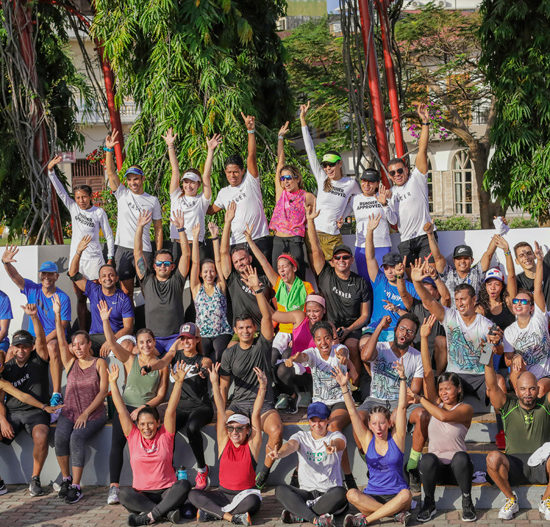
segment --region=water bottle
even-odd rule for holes
[[[188,480],[188,475],[186,470],[184,466],[180,466],[176,472],[177,480]]]

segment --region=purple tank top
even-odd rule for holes
[[[294,355],[314,346],[315,348],[315,344],[309,328],[309,320],[306,316],[300,325],[293,329],[292,334],[293,343],[292,348],[292,355]]]
[[[375,440],[374,435],[369,445],[365,457],[369,473],[368,483],[363,492],[366,494],[379,495],[390,495],[397,494],[399,491],[408,487],[403,474],[403,463],[404,455],[398,447],[393,439],[390,432],[388,432],[388,449],[385,455],[381,456],[375,449]]]
[[[75,422],[82,413],[92,402],[99,392],[100,388],[100,381],[99,374],[96,367],[98,358],[94,358],[91,365],[87,368],[83,369],[81,368],[78,360],[75,360],[67,376],[67,381],[64,406],[61,413],[68,419]],[[105,409],[102,403],[92,413],[87,420],[92,420],[100,418],[105,415]]]

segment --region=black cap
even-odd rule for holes
[[[24,330],[19,330],[13,336],[11,344],[14,346],[20,346],[25,345],[30,346],[34,345],[34,338],[28,331]]]
[[[402,258],[400,254],[396,252],[391,252],[389,253],[388,253],[383,256],[382,265],[396,266],[397,265],[401,263],[402,263]]]
[[[345,252],[351,255],[353,255],[352,251],[349,246],[348,246],[344,244],[340,244],[336,246],[335,246],[333,250],[333,256],[337,254],[339,252]]]
[[[454,248],[453,257],[453,258],[468,257],[472,258],[473,256],[473,252],[471,247],[467,245],[459,245]]]
[[[381,178],[379,171],[374,168],[367,168],[360,177],[360,180],[362,180],[374,182],[378,182],[382,179]]]

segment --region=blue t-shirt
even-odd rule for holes
[[[109,321],[114,334],[123,328],[123,318],[134,318],[134,310],[131,301],[127,295],[117,288],[114,294],[110,296],[104,294],[101,285],[89,280],[86,283],[85,294],[88,298],[90,302],[91,321],[90,334],[103,334],[103,324],[97,306],[100,300],[104,300],[112,310],[109,317]]]
[[[43,292],[42,285],[26,279],[24,281],[24,287],[21,291],[26,297],[28,303],[37,305],[38,317],[44,329],[46,335],[55,330],[55,314],[53,310],[53,296],[47,297]],[[55,293],[58,294],[61,304],[61,317],[62,321],[71,321],[71,305],[69,296],[57,287]],[[29,324],[28,331],[34,336],[36,336],[32,321]]]
[[[376,279],[372,284],[373,292],[373,307],[370,322],[367,328],[369,332],[374,331],[384,316],[390,315],[392,319],[391,325],[386,331],[393,331],[400,317],[398,313],[389,311],[383,308],[387,305],[383,300],[386,300],[404,310],[407,310],[398,291],[397,286],[391,284],[388,280],[383,271],[379,269]],[[406,279],[405,284],[407,290],[414,298],[419,299],[413,284]]]
[[[2,291],[0,291],[0,320],[12,320],[13,316],[11,308],[11,303],[9,297]],[[6,336],[0,343],[1,344],[5,344],[9,345],[9,339],[6,334]]]

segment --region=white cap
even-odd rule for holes
[[[135,345],[136,345],[136,338],[132,335],[127,334],[120,337],[117,341],[118,344],[122,344],[124,341],[129,340]]]
[[[499,268],[491,268],[486,272],[484,282],[488,281],[490,279],[496,279],[502,282],[504,282],[504,276],[502,272]]]
[[[233,414],[227,418],[226,423],[227,424],[233,422],[244,425],[249,425],[250,423],[250,419],[246,416],[242,414]]]
[[[189,172],[185,172],[181,179],[183,180],[186,179],[197,182],[201,181],[200,180],[200,178],[196,173],[188,171]]]

